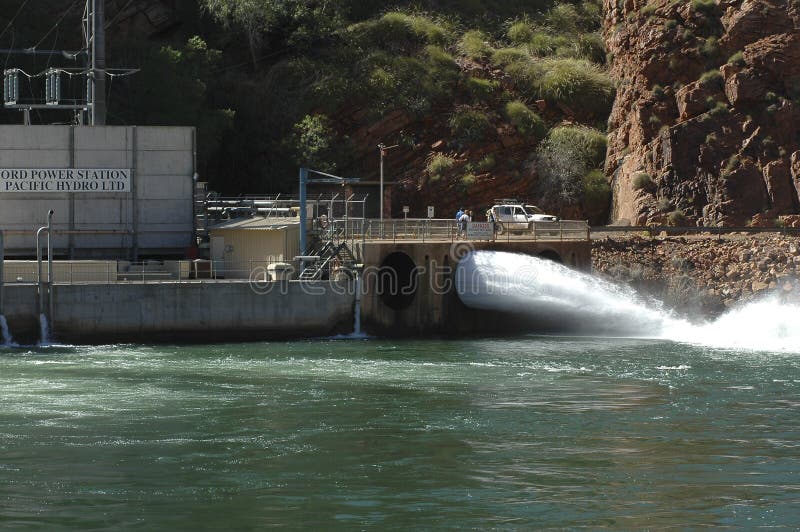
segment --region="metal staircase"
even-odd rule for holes
[[[356,260],[351,251],[345,242],[338,244],[332,241],[328,241],[314,254],[318,259],[307,265],[300,274],[299,280],[304,281],[308,281],[324,279],[329,277],[332,270],[341,267],[351,267],[355,264]]]

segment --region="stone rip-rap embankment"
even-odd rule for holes
[[[800,302],[800,238],[781,235],[752,235],[733,234],[722,236],[691,236],[683,237],[609,236],[593,242],[592,259],[594,272],[615,282],[628,284],[642,294],[662,300],[668,308],[692,317],[713,318],[738,305],[768,297],[777,297],[786,302]]]

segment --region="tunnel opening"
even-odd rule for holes
[[[560,255],[556,251],[552,250],[545,250],[538,254],[538,257],[544,259],[552,261],[563,265],[563,261]]]
[[[414,299],[418,287],[417,278],[417,268],[412,258],[404,252],[393,252],[386,256],[381,264],[378,285],[381,301],[390,308],[394,310],[401,310],[410,306]]]

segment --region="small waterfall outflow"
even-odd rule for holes
[[[50,343],[50,339],[49,324],[46,315],[42,313],[39,316],[40,336],[39,345],[45,345]]]
[[[644,299],[631,289],[611,283],[590,275],[572,270],[554,262],[529,256],[496,251],[476,251],[461,259],[456,274],[456,288],[461,301],[470,308],[486,311],[498,311],[530,320],[536,331],[655,338],[726,348],[777,351],[800,352],[800,307],[781,303],[773,298],[742,306],[709,323],[693,324],[675,317],[663,309],[659,302]]]
[[[10,346],[14,345],[14,341],[7,323],[7,321],[4,315],[0,315],[0,333],[2,336],[2,346]]]
[[[354,327],[353,336],[361,336],[361,282],[360,277],[356,277],[355,288],[354,323]]]

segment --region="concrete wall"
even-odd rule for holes
[[[60,126],[34,126],[0,125],[0,168],[132,168],[131,192],[122,193],[100,192],[48,193],[0,193],[0,229],[6,230],[6,256],[35,256],[34,235],[36,229],[46,223],[46,214],[49,209],[55,210],[54,230],[101,231],[115,234],[57,234],[54,239],[55,252],[63,256],[72,252],[75,257],[128,258],[134,246],[144,255],[181,251],[193,244],[193,175],[195,171],[195,128],[184,127]]]
[[[125,283],[109,284],[54,285],[54,316],[51,321],[54,339],[60,342],[83,344],[110,342],[133,342],[142,343],[164,341],[206,342],[256,340],[317,336],[353,332],[354,296],[352,289],[327,282],[302,283],[296,282],[270,283],[268,293],[256,293],[247,282],[223,281],[200,282]],[[12,334],[18,342],[32,343],[37,341],[39,328],[35,286],[5,286],[4,311]]]

